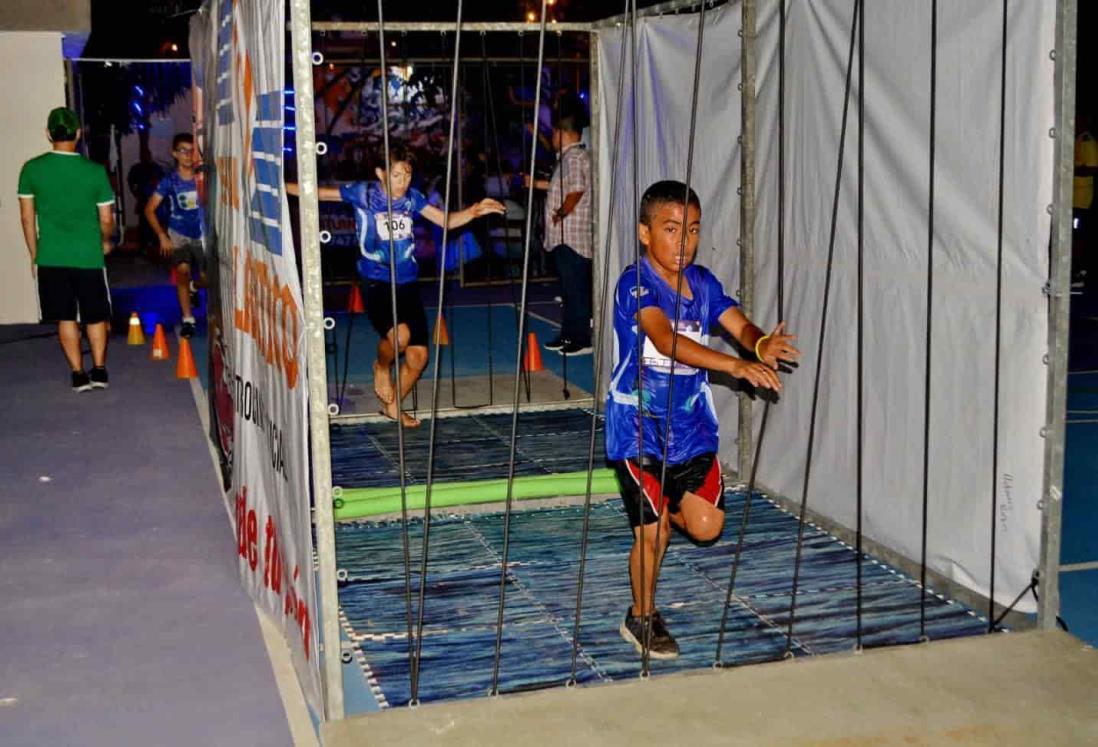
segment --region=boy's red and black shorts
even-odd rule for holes
[[[719,463],[715,453],[704,453],[677,464],[668,464],[661,495],[660,485],[662,462],[648,457],[639,463],[634,459],[615,461],[610,463],[616,473],[624,506],[632,527],[640,526],[642,512],[644,524],[655,523],[659,514],[666,508],[672,513],[678,513],[683,495],[688,492],[698,496],[718,508],[724,509],[724,485]]]

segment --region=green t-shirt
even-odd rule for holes
[[[19,198],[33,198],[38,222],[38,239],[36,265],[43,266],[97,269],[105,266],[97,206],[113,204],[114,195],[104,167],[76,154],[50,151],[25,163],[19,175],[18,192]]]

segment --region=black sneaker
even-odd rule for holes
[[[109,377],[106,367],[93,367],[90,372],[88,377],[90,381],[90,387],[98,389],[105,389],[109,387]]]
[[[561,349],[567,343],[559,335],[543,344],[543,347],[547,350],[555,351]]]
[[[590,342],[583,343],[575,342],[568,340],[560,349],[560,353],[567,355],[592,355],[593,349]]]
[[[673,659],[679,655],[679,646],[667,628],[660,613],[656,610],[651,617],[649,645],[649,657],[656,659]],[[632,644],[638,653],[643,653],[642,641],[645,631],[646,617],[633,615],[630,606],[619,629],[620,633],[624,640]]]
[[[75,392],[82,392],[92,390],[92,384],[88,375],[85,371],[81,370],[72,372],[72,390]]]
[[[185,321],[187,320],[181,322],[180,331],[180,336],[188,339],[194,336],[196,329],[195,321]]]

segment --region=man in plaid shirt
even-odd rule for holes
[[[590,154],[581,142],[581,134],[586,122],[586,113],[581,102],[576,97],[565,97],[560,102],[553,130],[553,145],[560,155],[550,181],[535,180],[534,187],[546,191],[543,245],[553,259],[560,279],[563,319],[560,336],[544,344],[546,348],[574,355],[591,353],[592,278],[593,252],[591,178]]]

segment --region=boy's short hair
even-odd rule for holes
[[[660,205],[670,203],[682,205],[686,194],[687,185],[682,182],[674,180],[663,180],[650,185],[643,194],[640,205],[640,222],[650,227],[649,219],[651,210]],[[701,208],[700,200],[694,189],[690,187],[687,205],[696,207],[700,212]]]
[[[175,135],[172,140],[172,151],[177,150],[180,145],[184,143],[188,143],[193,145],[194,141],[193,135],[188,132],[180,132]]]
[[[402,163],[407,163],[414,171],[416,164],[414,154],[410,148],[403,143],[391,144],[389,150],[389,164]],[[380,150],[375,158],[374,168],[386,171],[386,162],[384,151]]]

